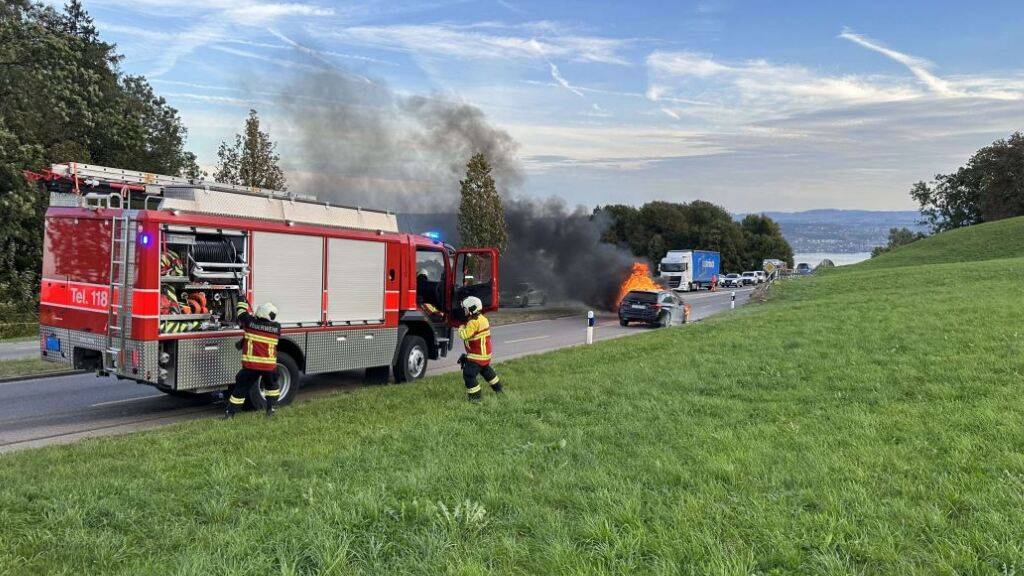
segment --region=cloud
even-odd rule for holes
[[[890,49],[875,41],[871,40],[848,29],[846,29],[838,36],[879,53],[905,66],[923,83],[930,89],[939,94],[948,96],[961,95],[950,87],[949,83],[937,77],[927,69],[933,65],[926,60]]]
[[[583,93],[568,82],[561,74],[558,68],[554,63],[549,62],[551,76],[559,85],[580,97],[585,97]]]
[[[1000,78],[976,78],[948,79],[941,78],[930,71],[933,64],[924,59],[891,49],[877,41],[856,33],[849,29],[845,29],[838,37],[848,40],[863,47],[883,55],[903,65],[934,94],[944,97],[971,97],[1001,100],[1011,100],[1024,99],[1024,89],[1019,82],[1007,86],[1007,80]]]
[[[380,26],[358,26],[339,29],[329,35],[333,38],[349,44],[406,52],[423,56],[429,55],[469,59],[530,59],[553,58],[577,61],[624,65],[629,63],[619,52],[630,41],[592,36],[581,36],[562,32],[549,23],[544,22],[513,26],[491,22],[457,25],[445,23],[429,24],[403,24]]]
[[[734,119],[747,119],[770,113],[790,113],[797,111],[862,103],[899,101],[919,97],[920,91],[887,79],[858,77],[854,75],[834,76],[821,76],[801,66],[774,64],[762,59],[730,63],[717,60],[708,55],[686,51],[655,51],[648,56],[646,62],[649,78],[647,96],[651,101],[681,105],[667,108],[666,114],[673,117],[695,113],[732,110]]]
[[[233,2],[215,0],[204,4],[185,6],[181,10],[197,23],[188,29],[148,31],[132,26],[105,23],[101,25],[101,29],[158,40],[164,44],[158,55],[156,67],[148,72],[148,77],[158,77],[170,71],[181,58],[206,45],[244,40],[248,30],[255,27],[265,27],[284,19],[296,17],[307,19],[334,16],[334,10],[310,4],[252,1],[241,0]],[[142,0],[137,4],[115,0],[106,0],[107,4],[122,5],[126,9],[142,9],[146,8],[169,9],[174,3],[162,0]]]

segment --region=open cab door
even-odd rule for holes
[[[449,286],[451,295],[450,316],[461,323],[466,320],[460,303],[469,296],[475,296],[481,300],[484,312],[497,311],[499,303],[499,261],[498,250],[491,248],[476,248],[472,249],[460,249],[455,252],[453,271]]]

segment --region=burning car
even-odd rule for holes
[[[630,275],[622,282],[617,300],[619,323],[625,327],[631,322],[639,322],[659,327],[682,323],[685,305],[678,297],[651,278],[649,266],[641,262],[635,262],[632,267]]]
[[[670,291],[662,290],[657,291],[639,290],[634,290],[627,293],[620,303],[618,313],[619,321],[621,326],[628,326],[630,322],[638,322],[657,327],[665,327],[684,323],[684,303],[674,294]]]

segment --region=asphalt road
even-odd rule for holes
[[[0,343],[0,361],[7,360],[34,358],[39,357],[39,353],[40,345],[38,339],[31,339],[27,340],[22,340]]]
[[[82,438],[141,430],[190,419],[220,415],[222,404],[204,400],[185,399],[168,396],[149,386],[88,374],[75,375],[0,383],[0,453],[55,443],[68,443]],[[512,324],[491,328],[496,360],[504,360],[584,343],[587,319],[581,316]],[[315,395],[357,389],[361,386],[362,370],[306,377],[303,381],[302,397],[307,399]],[[703,292],[684,296],[692,306],[691,321],[699,320],[730,309],[728,290],[714,293]],[[595,339],[603,340],[645,332],[647,328],[634,326],[620,327],[614,314],[600,314],[595,332]],[[462,352],[460,342],[447,358],[430,363],[428,374],[437,374],[458,369],[455,361]],[[748,289],[737,290],[737,305],[745,303],[752,291]]]

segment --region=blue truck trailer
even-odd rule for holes
[[[713,279],[720,275],[720,264],[721,260],[719,252],[700,250],[670,250],[659,264],[659,273],[661,278],[670,289],[678,291],[688,291],[704,289],[710,289]]]

